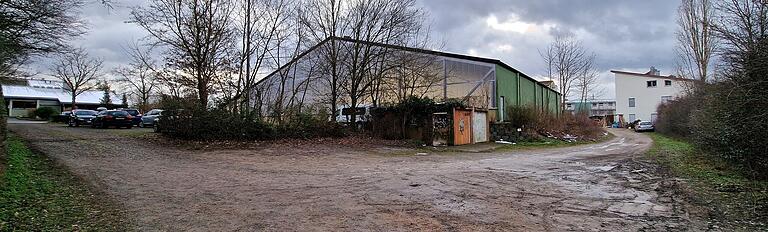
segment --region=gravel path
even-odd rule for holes
[[[612,130],[616,138],[601,144],[556,149],[474,154],[444,153],[415,156],[412,152],[382,147],[373,149],[323,144],[297,147],[272,145],[256,150],[193,150],[149,142],[135,137],[149,130],[70,128],[56,124],[9,124],[11,131],[25,138],[31,146],[60,162],[121,203],[127,213],[132,216],[137,230],[146,231],[404,231],[553,231],[576,230],[603,231],[668,230],[701,230],[706,227],[692,216],[691,207],[674,192],[676,181],[658,177],[655,166],[636,160],[652,143],[647,136],[623,130]]]

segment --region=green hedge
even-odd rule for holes
[[[290,120],[279,125],[275,125],[264,122],[254,115],[232,113],[224,110],[186,110],[176,111],[171,110],[163,112],[159,125],[162,133],[171,137],[189,140],[266,140],[288,138],[297,138],[340,137],[345,136],[344,129],[341,125],[333,123],[307,115],[299,115]]]

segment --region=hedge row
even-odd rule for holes
[[[307,115],[301,115],[296,117],[289,122],[278,125],[267,123],[252,115],[237,114],[222,110],[184,110],[179,112],[168,111],[162,117],[159,125],[162,133],[170,137],[189,140],[268,140],[286,138],[300,138],[304,139],[322,137],[341,137],[345,135],[344,129],[341,125],[333,123]]]

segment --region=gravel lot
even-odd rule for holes
[[[600,231],[671,230],[707,230],[706,225],[697,219],[697,211],[675,192],[676,180],[661,177],[655,167],[640,160],[640,155],[649,148],[651,141],[647,136],[623,130],[612,130],[616,137],[605,143],[557,149],[488,153],[431,153],[424,157],[400,148],[319,144],[297,146],[267,145],[260,149],[238,150],[194,150],[149,141],[141,134],[150,133],[148,129],[110,129],[70,128],[57,124],[11,124],[10,130],[26,139],[32,147],[54,158],[120,203],[138,230],[243,231],[551,231],[578,230]]]

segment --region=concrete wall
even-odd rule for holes
[[[653,116],[656,112],[658,106],[662,101],[662,96],[671,96],[673,99],[683,94],[686,81],[666,78],[637,75],[633,75],[620,73],[615,73],[616,101],[616,114],[622,114],[625,122],[631,122],[630,115],[634,114],[636,119],[647,121],[651,121]],[[656,87],[647,87],[647,81],[654,81],[658,82]],[[635,107],[629,107],[629,98],[635,98]],[[672,86],[665,86],[665,80],[672,80]]]

